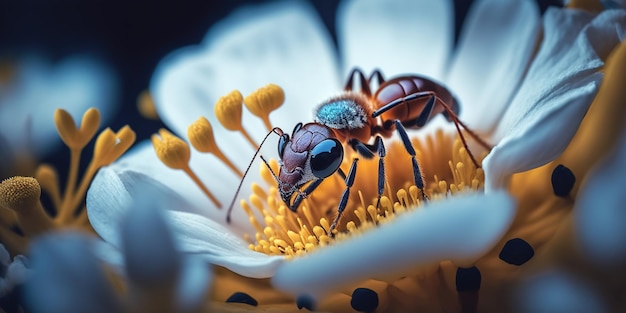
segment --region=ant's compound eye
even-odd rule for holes
[[[280,137],[278,145],[278,154],[280,159],[282,159],[287,143],[288,145],[289,139],[289,135],[285,134],[284,134]]]
[[[310,163],[312,174],[318,178],[326,178],[338,170],[343,158],[343,147],[339,141],[335,139],[325,139],[316,145],[311,151]]]

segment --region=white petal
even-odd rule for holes
[[[20,152],[24,149],[30,149],[39,156],[43,155],[61,143],[55,127],[53,115],[56,108],[62,108],[68,111],[79,124],[83,113],[90,107],[95,107],[100,110],[103,122],[112,116],[117,105],[117,99],[118,87],[115,75],[109,67],[101,61],[89,56],[74,56],[63,60],[57,64],[49,64],[45,61],[36,57],[26,57],[17,64],[18,70],[14,82],[2,89],[0,85],[0,138],[8,140],[9,147]]]
[[[190,206],[174,192],[162,184],[139,172],[128,170],[123,170],[117,171],[116,168],[106,167],[101,169],[94,179],[88,192],[86,197],[88,217],[93,228],[104,240],[112,244],[116,247],[121,247],[121,222],[135,201],[133,197],[141,195],[144,188],[152,190],[159,190],[150,197],[165,204],[173,203],[172,207],[188,209]]]
[[[264,278],[271,277],[279,266],[284,262],[284,258],[279,256],[271,256],[253,251],[248,248],[249,244],[233,234],[221,224],[194,214],[182,212],[169,211],[167,216],[175,228],[180,240],[183,251],[195,254],[201,257],[211,263],[225,267],[232,271],[244,276],[255,278]]]
[[[211,286],[212,278],[212,274],[210,271],[210,267],[202,260],[198,257],[193,256],[185,259],[179,281],[177,293],[178,297],[177,302],[177,306],[178,312],[201,312],[200,308],[205,307],[206,296],[208,293]]]
[[[41,237],[31,245],[31,258],[32,274],[25,286],[25,298],[33,312],[69,313],[76,312],[120,312],[120,306],[102,270],[98,261],[91,250],[91,239],[81,234],[68,232]]]
[[[424,207],[403,215],[391,222],[380,226],[376,229],[293,260],[280,267],[271,282],[281,290],[294,294],[308,294],[315,297],[343,286],[359,282],[366,279],[401,274],[420,266],[429,265],[444,260],[451,260],[464,263],[474,261],[498,242],[501,236],[508,228],[515,214],[514,200],[504,192],[487,195],[472,194],[456,196],[445,200],[433,202]]]
[[[272,257],[249,250],[248,243],[243,241],[239,236],[230,229],[225,227],[221,219],[216,222],[193,211],[194,206],[167,187],[141,173],[129,170],[118,172],[110,168],[103,168],[94,180],[87,196],[87,205],[90,222],[95,230],[102,238],[116,247],[121,247],[120,230],[119,225],[125,213],[131,206],[133,198],[143,193],[141,189],[159,190],[150,194],[166,211],[166,219],[171,223],[173,230],[180,245],[179,249],[185,254],[197,254],[208,262],[226,267],[242,275],[252,277],[268,277],[272,275],[275,269],[282,261],[283,257]],[[119,261],[117,255],[108,256],[104,255],[105,259],[116,265]]]
[[[96,232],[106,241],[112,243],[115,247],[120,247],[120,235],[119,224],[124,213],[129,207],[132,200],[125,186],[119,177],[112,171],[106,168],[102,168],[94,179],[88,191],[86,198],[86,206],[90,223]]]
[[[394,75],[409,73],[414,73],[429,76],[439,80],[443,78],[444,69],[452,48],[454,32],[454,15],[453,4],[449,1],[432,1],[428,0],[410,1],[395,0],[391,1],[360,0],[356,1],[347,1],[341,4],[338,10],[337,25],[337,35],[343,62],[342,69],[345,77],[353,67],[360,67],[367,75],[374,69],[378,68],[388,77]]]
[[[158,189],[145,188],[138,193],[134,195],[132,205],[126,214],[121,224],[122,240],[122,251],[124,255],[127,274],[134,286],[142,288],[148,288],[169,285],[176,281],[180,270],[182,261],[176,249],[176,245],[169,228],[160,212],[161,206],[157,201],[152,195],[158,193]]]
[[[302,2],[286,1],[265,6],[251,7],[237,12],[213,28],[200,46],[186,48],[175,52],[160,63],[151,81],[151,88],[159,114],[167,125],[182,136],[186,134],[188,125],[204,114],[213,126],[218,145],[229,148],[223,151],[241,167],[247,165],[254,151],[240,134],[223,130],[213,113],[213,106],[217,99],[235,89],[240,90],[244,96],[269,83],[279,84],[285,90],[285,103],[281,109],[272,113],[270,117],[273,124],[290,131],[297,122],[311,120],[312,109],[317,104],[337,91],[339,86],[336,61],[330,37],[311,6]],[[267,131],[259,120],[244,109],[243,125],[259,143]]]
[[[598,313],[609,312],[605,304],[602,302],[600,294],[593,290],[592,284],[586,283],[580,279],[559,271],[543,272],[527,279],[518,290],[515,296],[516,312],[525,313],[540,313],[563,312],[575,313],[598,312]]]
[[[496,141],[501,141],[484,160],[486,179],[485,185],[487,190],[504,186],[511,174],[531,169],[549,162],[561,153],[570,141],[596,92],[601,75],[596,71],[603,65],[603,61],[619,41],[617,35],[619,29],[626,27],[626,12],[619,10],[604,11],[584,27],[593,16],[582,11],[550,9],[544,15],[544,41],[520,89],[502,118],[495,134]]]
[[[123,251],[125,258],[126,270],[133,286],[138,288],[142,291],[153,290],[159,286],[166,287],[177,283],[176,306],[177,310],[183,312],[196,312],[202,305],[211,282],[209,268],[206,263],[195,256],[181,256],[177,250],[178,242],[166,221],[162,215],[161,206],[151,195],[155,190],[144,189],[142,194],[136,195],[133,207],[127,214],[122,225],[123,243]]]
[[[599,86],[602,74],[596,73],[582,80],[574,82],[562,90],[558,91],[551,99],[542,100],[541,106],[532,111],[525,117],[526,121],[495,146],[483,162],[483,167],[485,171],[485,187],[488,191],[500,188],[507,185],[509,179],[512,174],[525,171],[547,163],[557,157],[567,146],[578,127]]]
[[[621,141],[614,154],[598,166],[586,180],[582,188],[581,194],[574,211],[575,223],[577,231],[576,233],[582,245],[582,252],[592,260],[604,266],[609,266],[623,263],[626,259],[626,247],[624,243],[626,239],[626,210],[623,209],[626,202],[626,194],[624,190],[624,180],[626,172],[626,131],[621,133]]]
[[[196,213],[218,221],[225,221],[226,210],[233,198],[235,191],[240,179],[225,166],[216,164],[214,157],[197,153],[193,155],[190,166],[201,180],[222,204],[222,209],[218,209],[194,182],[182,171],[168,168],[158,159],[150,141],[144,141],[134,147],[119,160],[111,165],[100,170],[94,179],[88,193],[87,206],[92,222],[101,223],[98,216],[92,219],[92,211],[104,212],[110,209],[101,206],[121,205],[124,209],[126,204],[118,202],[123,198],[117,196],[114,190],[118,190],[130,199],[137,190],[132,188],[135,183],[162,185],[159,187],[167,190],[161,195],[171,197],[182,204],[167,209],[179,210]],[[248,217],[243,210],[235,208],[232,215],[232,229],[239,233],[250,232],[254,229],[248,221]],[[251,193],[250,186],[252,181],[260,182],[259,161],[255,161],[247,179],[244,183],[239,198],[243,198]]]
[[[110,243],[103,240],[97,240],[93,242],[92,250],[93,250],[95,256],[109,266],[117,275],[122,276],[126,275],[125,269],[124,258],[119,248],[115,246]]]
[[[529,64],[539,33],[539,11],[535,1],[523,0],[513,1],[483,0],[474,3],[471,7],[465,22],[446,82],[447,86],[454,92],[461,103],[461,117],[472,129],[487,134],[495,127],[518,86]]]

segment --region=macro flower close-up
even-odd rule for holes
[[[116,133],[107,128],[94,140],[101,116],[97,109],[84,110],[80,124],[62,106],[53,113],[57,132],[70,151],[70,165],[64,194],[59,191],[59,178],[42,164],[32,177],[13,176],[0,183],[1,243],[24,268],[14,288],[27,312],[135,311],[166,312],[407,312],[530,312],[575,311],[620,312],[626,308],[624,283],[613,278],[626,268],[622,198],[625,110],[626,10],[622,1],[569,1],[557,4],[540,0],[409,1],[345,0],[333,7],[334,21],[329,21],[320,2],[278,1],[238,7],[211,26],[200,41],[163,54],[135,102],[145,120],[126,121],[120,114],[113,123],[129,123]],[[88,165],[79,164],[80,153],[93,141],[93,157]],[[157,124],[146,137],[135,133]],[[41,204],[42,189],[51,199]],[[76,172],[85,168],[81,181]]]
[[[542,183],[520,173],[548,164],[561,154],[575,134],[602,81],[602,64],[623,38],[626,14],[620,8],[594,13],[576,9],[548,8],[542,17],[534,1],[476,1],[469,10],[456,46],[453,41],[453,7],[451,3],[354,1],[340,4],[337,19],[337,51],[311,7],[302,3],[281,3],[241,10],[211,29],[201,44],[179,50],[166,57],[157,68],[149,88],[159,116],[178,137],[164,129],[117,162],[99,172],[89,192],[87,206],[91,224],[101,237],[116,247],[120,243],[116,223],[125,205],[142,186],[156,186],[162,190],[156,196],[179,201],[167,213],[181,239],[183,250],[233,273],[218,274],[216,299],[224,301],[233,291],[225,281],[249,278],[271,278],[270,285],[280,291],[274,295],[244,290],[262,304],[296,302],[296,306],[322,310],[358,309],[361,304],[385,311],[420,308],[430,311],[487,310],[495,308],[501,284],[513,281],[520,266],[538,254],[554,233],[567,205],[548,198],[569,197],[569,175],[576,175],[567,166],[552,164],[552,186],[530,201],[522,197]],[[305,180],[287,192],[282,172],[287,170],[287,151],[297,149],[289,138],[299,136],[297,123],[325,122],[321,104],[346,102],[342,89],[365,92],[361,83],[383,89],[385,80],[408,73],[423,75],[446,86],[460,105],[459,119],[465,129],[466,149],[456,138],[454,113],[446,111],[449,122],[433,114],[418,132],[408,113],[396,116],[412,138],[404,140],[399,124],[381,122],[382,131],[357,135],[358,129],[333,134],[343,142],[343,158],[326,180]],[[372,161],[357,143],[373,144],[377,133],[384,137],[385,155],[370,146]],[[347,84],[343,81],[355,67],[363,71],[366,80]],[[302,162],[302,171],[314,170],[314,159],[309,154]],[[334,228],[338,207],[345,211]],[[254,158],[256,149],[269,163]],[[383,79],[369,74],[378,68]],[[385,172],[381,176],[379,159],[384,161]],[[445,111],[438,102],[433,112]],[[365,104],[381,105],[377,98]],[[302,201],[294,209],[289,201]],[[530,224],[539,213],[543,218]],[[345,189],[352,193],[341,199]],[[541,226],[542,232],[529,230]]]

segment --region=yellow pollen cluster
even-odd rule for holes
[[[43,164],[38,167],[34,178],[28,177],[14,177],[4,180],[0,186],[0,216],[2,220],[0,227],[0,240],[12,254],[24,253],[30,237],[58,228],[71,227],[89,230],[84,200],[87,190],[92,180],[99,168],[110,164],[121,156],[134,142],[136,138],[135,133],[127,125],[115,132],[108,128],[100,132],[95,141],[92,158],[79,183],[79,170],[80,158],[83,150],[93,139],[100,125],[100,114],[97,109],[91,108],[84,113],[80,126],[76,126],[75,121],[69,113],[61,109],[57,109],[54,116],[55,124],[60,137],[70,150],[70,161],[65,190],[61,191],[57,172],[53,167]],[[45,191],[53,207],[45,209],[40,201],[41,190]]]
[[[270,84],[253,92],[244,99],[241,93],[237,89],[218,99],[214,106],[214,113],[221,125],[227,130],[240,132],[256,151],[259,147],[246,130],[242,123],[243,104],[245,103],[247,109],[256,116],[262,119],[270,131],[271,130],[269,116],[271,112],[281,106],[284,101],[284,92],[278,85]],[[189,166],[191,151],[188,143],[165,129],[161,129],[158,134],[152,136],[151,140],[156,153],[161,162],[170,168],[184,171],[213,203],[218,208],[222,208],[222,203],[211,192],[206,185]],[[198,152],[212,154],[216,157],[239,177],[243,178],[243,172],[235,166],[233,162],[223,153],[217,144],[213,132],[213,127],[205,117],[200,117],[195,122],[188,126],[187,135],[192,146]]]
[[[291,212],[280,199],[275,181],[266,166],[261,166],[261,176],[271,187],[267,191],[257,184],[252,185],[253,194],[249,197],[249,201],[241,201],[241,206],[249,217],[250,223],[256,228],[256,234],[251,238],[250,249],[271,255],[298,256],[329,244],[336,240],[342,240],[387,222],[407,211],[417,209],[422,205],[421,192],[413,183],[411,164],[401,143],[394,142],[389,145],[385,162],[388,173],[386,177],[386,190],[377,209],[375,188],[377,160],[360,160],[351,198],[337,229],[331,237],[328,233],[330,223],[336,215],[337,205],[346,184],[337,175],[331,176],[324,182],[306,199],[296,212]],[[421,158],[420,164],[426,181],[425,192],[433,202],[459,192],[480,191],[483,187],[484,175],[482,169],[476,168],[460,140],[439,131],[424,142],[413,138],[413,143]],[[278,163],[271,159],[270,164],[274,172],[278,172]],[[348,162],[344,161],[343,167],[349,167]],[[439,162],[425,162],[435,159]],[[348,155],[347,159],[351,160],[353,156]],[[443,157],[446,161],[440,162]]]

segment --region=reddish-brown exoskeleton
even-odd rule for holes
[[[490,150],[488,145],[466,127],[457,117],[460,108],[458,102],[444,86],[427,78],[414,75],[399,76],[385,81],[380,71],[375,70],[368,79],[359,69],[354,69],[350,74],[342,94],[319,105],[314,112],[314,122],[304,124],[298,123],[290,136],[279,128],[274,128],[273,132],[279,135],[278,154],[280,161],[280,171],[278,175],[271,171],[277,182],[280,196],[289,209],[295,212],[303,200],[317,188],[325,178],[337,173],[345,180],[346,187],[339,202],[336,216],[328,231],[331,236],[346,206],[355,177],[358,158],[354,158],[347,176],[340,168],[344,154],[343,147],[347,144],[361,156],[369,159],[378,154],[379,159],[378,174],[378,203],[384,191],[385,179],[385,166],[384,161],[386,154],[382,137],[389,137],[397,130],[407,152],[411,157],[415,184],[421,191],[422,199],[427,199],[424,190],[424,183],[414,149],[405,128],[420,129],[435,115],[441,113],[450,121],[454,123],[465,147],[474,164],[479,167],[478,163],[468,148],[460,127],[462,127],[483,146]],[[372,95],[370,84],[375,78],[380,85]],[[361,91],[354,91],[354,78],[359,79]]]

